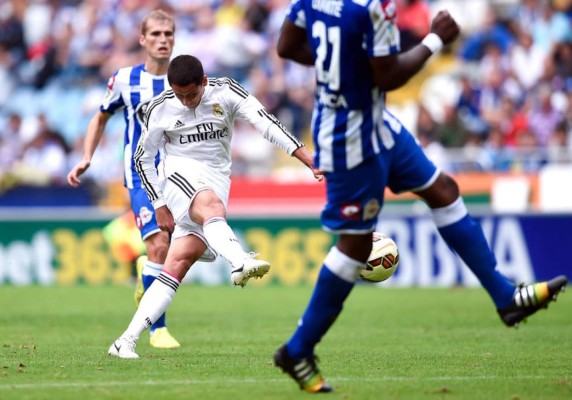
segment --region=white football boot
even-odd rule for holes
[[[134,351],[136,344],[135,339],[127,336],[123,336],[114,341],[114,342],[110,347],[108,351],[108,355],[117,357],[125,359],[138,359],[139,355]]]
[[[231,278],[233,285],[238,286],[244,287],[250,278],[260,278],[267,274],[270,268],[269,262],[263,260],[259,260],[254,258],[258,255],[252,252],[247,255],[244,261],[243,265],[231,271]]]

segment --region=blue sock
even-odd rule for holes
[[[332,247],[321,269],[310,301],[293,335],[287,343],[288,354],[295,359],[301,359],[312,355],[315,347],[334,322],[342,310],[344,302],[354,286],[358,268],[364,265],[342,254],[336,247]]]
[[[484,289],[488,292],[497,308],[504,308],[508,306],[512,300],[515,289],[514,285],[496,269],[497,262],[495,256],[487,242],[481,227],[468,213],[459,220],[449,225],[438,227],[439,232],[445,241],[461,258],[476,276],[479,280]]]
[[[155,329],[160,328],[162,328],[166,326],[166,316],[164,312],[150,328],[150,332],[152,333]],[[156,278],[155,276],[149,275],[142,275],[142,280],[145,291],[149,288]]]

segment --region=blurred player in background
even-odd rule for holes
[[[173,236],[163,271],[143,296],[141,303],[126,331],[110,346],[108,354],[122,358],[140,358],[134,350],[139,336],[168,307],[189,267],[200,259],[211,260],[218,254],[228,260],[232,267],[231,278],[235,285],[244,286],[250,278],[261,278],[269,271],[270,263],[254,258],[255,254],[245,252],[226,220],[226,210],[231,182],[231,150],[232,128],[237,117],[250,123],[268,140],[313,170],[312,153],[251,95],[238,82],[228,78],[206,78],[200,60],[190,55],[181,55],[173,59],[168,69],[168,78],[171,88],[156,98],[148,107],[144,132],[135,155],[136,166],[155,209],[159,226]],[[154,156],[161,147],[166,157],[156,166]],[[321,175],[313,171],[316,178],[322,180]]]
[[[371,250],[372,236],[383,201],[383,195],[386,185],[394,192],[413,191],[427,202],[441,236],[471,269],[492,298],[504,323],[513,327],[529,315],[546,306],[567,283],[566,277],[561,276],[547,282],[516,287],[496,270],[496,259],[487,242],[480,226],[468,213],[456,183],[451,177],[439,171],[427,158],[413,137],[385,108],[385,91],[399,88],[421,69],[426,61],[445,44],[453,42],[460,32],[458,26],[447,12],[440,11],[433,20],[430,33],[417,45],[401,54],[393,0],[349,0],[329,1],[293,0],[283,25],[277,46],[279,55],[305,65],[315,65],[317,87],[312,126],[315,149],[315,167],[324,172],[327,184],[327,202],[321,217],[324,229],[339,235],[337,242],[326,257],[309,303],[292,337],[274,355],[275,364],[292,377],[304,391],[316,393],[333,391],[317,367],[314,349],[339,315]]]
[[[136,224],[132,210],[130,210],[112,220],[102,228],[102,234],[110,249],[116,259],[123,263],[134,265],[137,261],[142,259],[142,256],[146,251],[144,243],[141,239],[141,234]]]
[[[84,143],[84,158],[74,166],[67,176],[69,185],[76,187],[81,183],[80,177],[90,166],[92,157],[99,143],[109,119],[116,111],[121,110],[126,122],[124,145],[124,184],[128,189],[132,209],[146,249],[146,255],[137,260],[137,281],[135,299],[137,306],[145,288],[149,287],[161,271],[167,254],[169,243],[169,234],[160,230],[156,218],[155,211],[146,194],[135,168],[133,157],[141,132],[145,110],[151,99],[168,87],[166,74],[173,48],[175,27],[173,17],[161,10],[155,10],[148,14],[142,22],[139,42],[146,52],[146,58],[143,64],[119,69],[109,80],[107,92],[99,111],[93,117],[88,127]],[[173,338],[167,329],[164,314],[151,327],[150,345],[157,348],[176,348],[181,345]]]

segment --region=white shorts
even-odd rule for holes
[[[203,190],[210,189],[219,197],[226,210],[229,194],[231,181],[229,177],[209,167],[201,162],[187,158],[175,156],[167,156],[158,169],[163,180],[163,195],[167,206],[173,215],[175,223],[175,227],[171,240],[193,234],[208,244],[204,236],[202,225],[196,223],[191,220],[189,213],[190,206],[197,193]],[[213,261],[216,257],[216,252],[209,247],[200,259],[202,261]]]

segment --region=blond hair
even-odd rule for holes
[[[149,20],[166,21],[170,21],[173,27],[173,33],[175,30],[175,24],[174,20],[172,16],[166,12],[160,9],[150,12],[143,20],[141,26],[141,35],[145,35],[147,31],[147,25]]]

